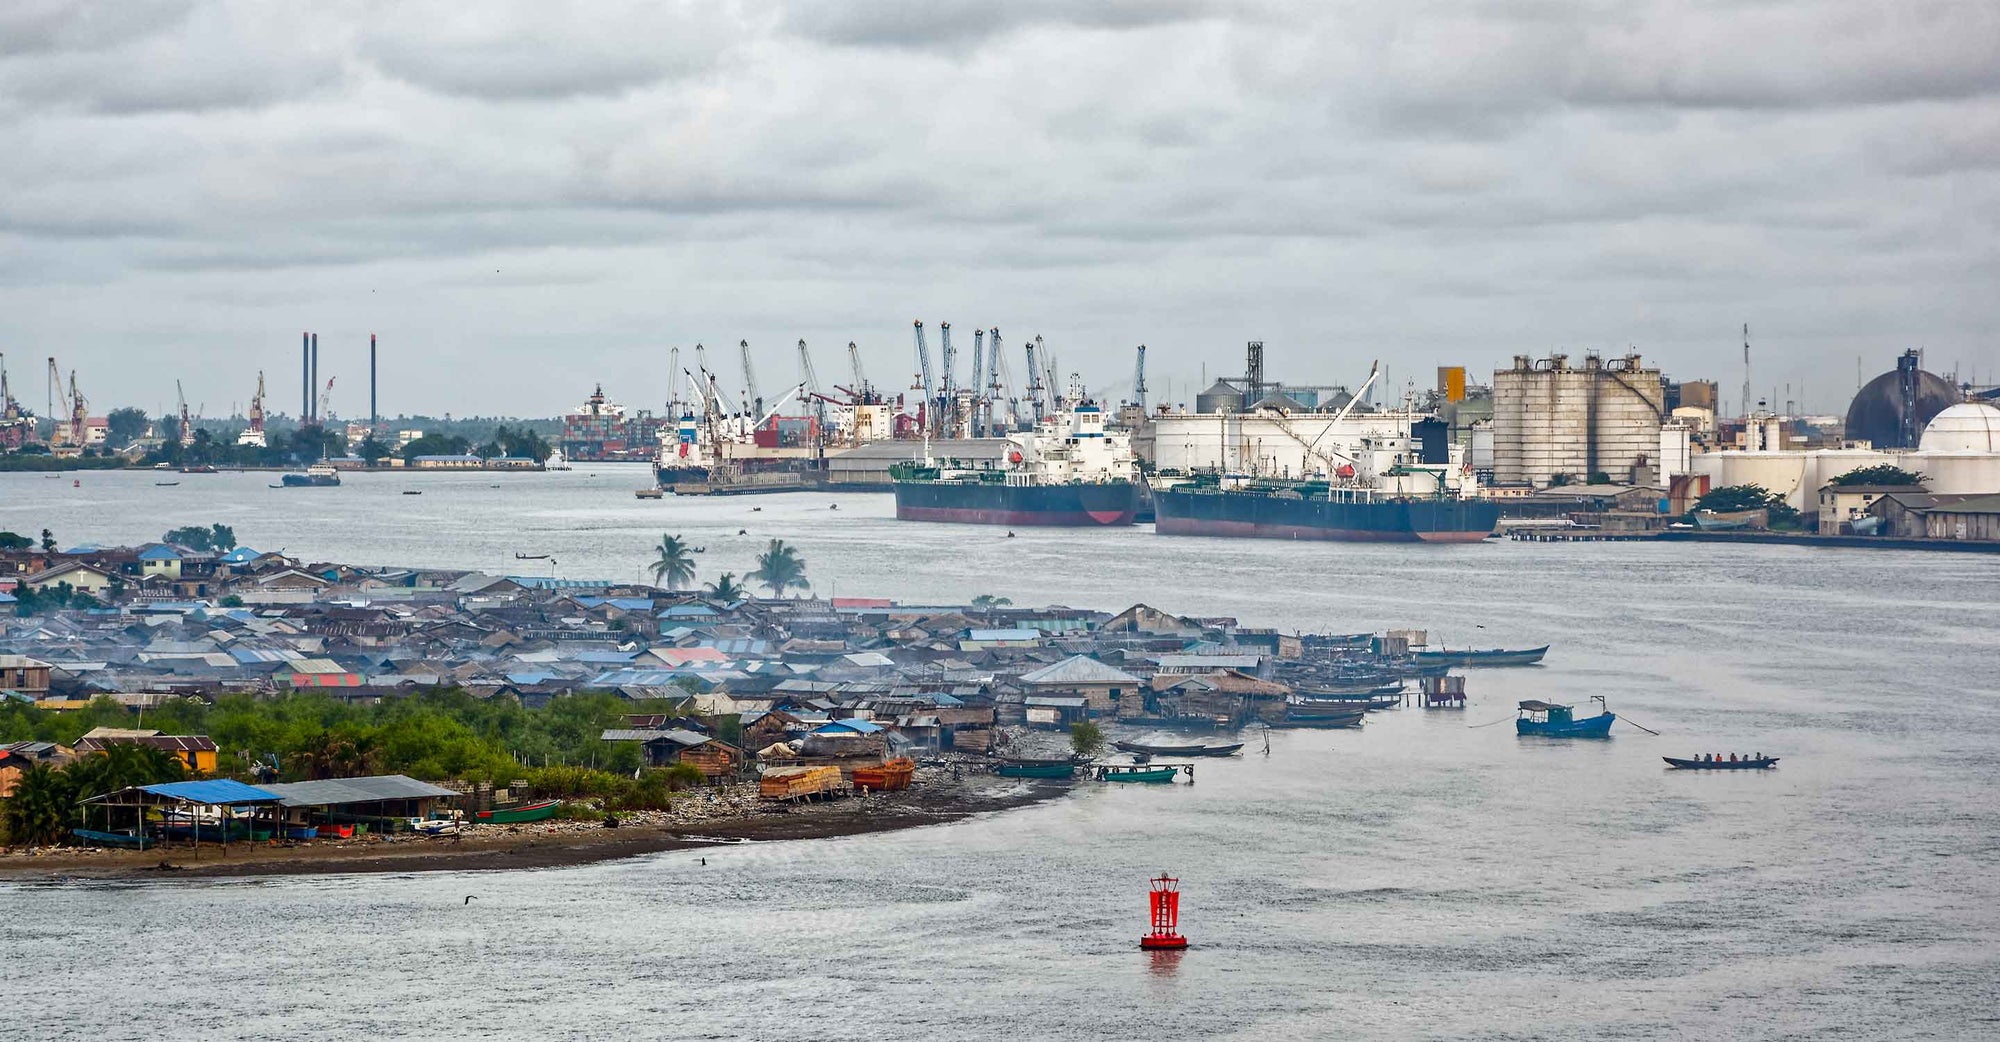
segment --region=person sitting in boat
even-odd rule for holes
[[[1738,758],[1737,754],[1731,753],[1729,756],[1729,761],[1732,763],[1738,762]]]

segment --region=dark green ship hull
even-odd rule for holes
[[[1261,490],[1225,490],[1177,488],[1153,490],[1156,530],[1159,534],[1348,541],[1430,542],[1477,542],[1491,535],[1498,523],[1499,507],[1494,501],[1450,498],[1402,498],[1335,495],[1306,496]]]

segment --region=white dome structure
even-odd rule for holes
[[[1936,415],[1924,429],[1918,448],[1918,453],[2000,453],[2000,408],[1984,403],[1968,402],[1951,406]]]

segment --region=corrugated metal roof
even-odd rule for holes
[[[340,779],[331,779],[266,785],[259,788],[279,797],[284,806],[291,807],[357,804],[406,799],[449,798],[461,795],[455,791],[426,783],[401,775],[390,775]]]
[[[1024,683],[1038,685],[1092,684],[1134,684],[1140,682],[1138,678],[1087,656],[1079,655],[1023,675],[1020,679]]]
[[[694,747],[710,741],[710,737],[690,730],[676,728],[672,729],[606,729],[601,734],[602,741],[633,741],[647,743],[658,741],[669,741],[684,747]]]

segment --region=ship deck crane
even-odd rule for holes
[[[1026,390],[1029,403],[1033,411],[1034,419],[1038,424],[1044,417],[1043,397],[1045,389],[1043,371],[1037,359],[1037,349],[1040,343],[1040,337],[1024,344],[1029,378]]]
[[[825,397],[822,392],[805,339],[799,339],[798,344],[801,397],[801,402],[810,402],[813,409],[814,423],[813,436],[816,456],[826,434],[825,411]]]
[[[744,385],[743,398],[744,412],[753,414],[762,411],[762,397],[758,390],[753,370],[751,353],[747,340],[741,340],[740,345]]]
[[[927,431],[936,421],[932,404],[933,396],[932,391],[933,387],[932,372],[922,320],[916,320],[914,324],[915,330],[915,346],[918,363],[917,386],[913,388],[922,391],[919,422]]]
[[[850,392],[855,395],[855,404],[864,404],[870,400],[870,391],[867,383],[859,350],[855,342],[850,341],[847,349],[853,378],[853,387]]]
[[[697,392],[705,401],[710,395],[714,397],[719,406],[723,407],[725,413],[735,411],[721,391],[713,370],[708,367],[704,347],[699,341],[695,347],[696,361],[696,368],[708,381],[706,387],[697,381],[696,388]]]

